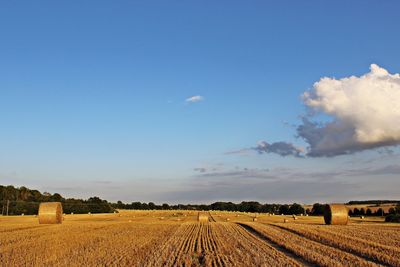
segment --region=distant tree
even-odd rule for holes
[[[242,201],[238,206],[238,210],[244,212],[260,212],[262,207],[262,205],[258,202],[253,202],[255,201],[250,202]]]
[[[375,213],[376,216],[384,216],[384,212],[382,208],[379,208]]]
[[[354,212],[353,214],[353,210],[350,209],[348,212],[348,216],[353,216]]]
[[[162,204],[162,209],[165,210],[169,210],[170,208],[170,207],[167,203],[163,203],[165,204]]]
[[[395,208],[395,212],[398,214],[400,214],[400,203],[398,204],[397,204]]]
[[[149,202],[148,205],[148,209],[153,210],[157,209],[156,208],[156,206],[153,202]]]
[[[136,210],[142,209],[143,208],[141,203],[139,202],[132,202],[130,206],[132,206],[129,208]]]
[[[324,210],[325,206],[324,205],[319,203],[315,203],[313,206],[312,211],[311,209],[311,214],[314,215],[319,216],[324,214]]]
[[[400,214],[391,214],[387,216],[386,215],[385,222],[391,222],[400,223]]]
[[[198,209],[201,210],[208,211],[209,210],[209,206],[204,204],[200,205],[199,204]]]
[[[279,209],[279,214],[289,214],[289,205],[285,204],[286,205],[281,205]]]
[[[360,210],[358,208],[354,208],[353,213],[355,216],[361,215],[360,214]]]
[[[295,203],[291,205],[288,211],[289,214],[294,214],[292,215],[300,214],[304,214],[305,210],[304,210],[303,206],[302,206],[299,204]]]
[[[361,208],[359,212],[359,215],[365,215],[365,209],[363,208]]]
[[[60,194],[56,193],[54,194],[51,196],[50,195],[49,201],[60,202],[62,202],[64,200],[62,196]]]
[[[372,214],[372,212],[370,208],[369,207],[366,211],[366,215],[369,216],[373,215]]]

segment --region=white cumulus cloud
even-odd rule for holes
[[[204,100],[204,97],[200,95],[194,95],[196,96],[192,96],[186,99],[185,101],[188,103],[192,103],[199,102]]]
[[[284,142],[278,142],[270,144],[266,142],[259,143],[257,147],[253,149],[261,153],[274,153],[284,156],[330,157],[354,153],[360,151],[377,148],[395,146],[400,145],[400,74],[391,74],[385,69],[373,63],[368,73],[359,77],[352,76],[339,79],[324,77],[314,84],[312,89],[302,95],[304,103],[314,115],[323,114],[328,117],[328,121],[316,121],[315,116],[311,115],[303,118],[303,123],[297,126],[297,136],[305,141],[308,147],[305,151],[290,143]]]
[[[315,83],[311,91],[303,94],[304,104],[316,112],[321,112],[331,117],[333,121],[326,123],[316,123],[304,118],[303,124],[298,127],[298,135],[304,139],[309,145],[308,155],[313,156],[332,156],[344,154],[349,154],[362,150],[400,144],[400,74],[391,74],[386,70],[372,63],[369,73],[359,77],[353,76],[340,79],[324,78]]]

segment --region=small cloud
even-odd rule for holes
[[[256,151],[261,154],[264,153],[273,153],[277,154],[281,156],[288,156],[303,157],[304,149],[300,148],[302,147],[297,147],[290,143],[284,142],[275,142],[270,144],[264,141],[259,141],[256,148],[252,148]]]
[[[234,150],[225,152],[224,154],[227,155],[236,155],[234,154],[241,155],[248,155],[254,150],[249,148],[243,148],[245,149]]]
[[[192,96],[186,99],[185,102],[189,103],[193,103],[200,102],[204,100],[204,97],[200,95],[194,95],[196,96]]]
[[[208,170],[205,168],[194,168],[193,170],[197,172],[204,173]]]

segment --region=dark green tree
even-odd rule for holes
[[[315,203],[313,206],[312,211],[311,209],[311,214],[316,216],[320,216],[324,214],[324,210],[325,206],[324,205],[319,203]]]
[[[302,206],[299,204],[295,203],[291,205],[288,211],[288,213],[293,215],[304,214],[305,210],[304,210],[303,206]]]

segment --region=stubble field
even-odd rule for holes
[[[39,225],[36,216],[0,217],[0,266],[317,266],[400,266],[400,224],[386,224],[379,218],[352,219],[348,226],[332,226],[324,225],[322,217],[298,217],[296,221],[290,216],[279,216],[257,215],[257,221],[253,221],[255,214],[219,212],[209,212],[209,223],[197,223],[197,212],[191,211],[122,211],[118,214],[80,215],[66,215],[62,225]],[[283,223],[284,218],[290,221]]]

